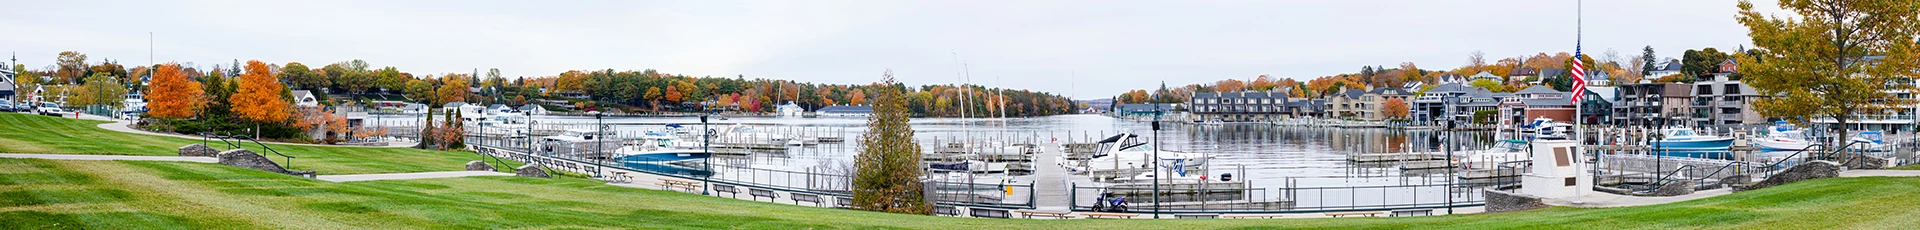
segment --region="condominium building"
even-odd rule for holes
[[[1196,93],[1187,101],[1187,108],[1197,119],[1208,120],[1237,121],[1264,121],[1288,118],[1293,114],[1294,110],[1287,108],[1289,98],[1285,92],[1258,92],[1245,91],[1241,92],[1207,93]]]

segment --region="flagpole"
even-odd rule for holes
[[[1584,145],[1584,131],[1582,128],[1584,121],[1582,104],[1581,100],[1572,101],[1575,107],[1574,127],[1576,146]],[[1575,66],[1582,65],[1580,56],[1582,13],[1583,1],[1576,1],[1576,54],[1573,61]],[[1580,197],[1584,189],[1579,187],[1576,182],[1576,194],[1573,204],[1577,205],[1584,203]],[[1573,98],[1584,98],[1585,87],[1576,87]],[[1583,76],[1572,80],[1579,81],[1572,84],[1585,85],[1585,80]],[[1577,173],[1587,173],[1588,168],[1583,164],[1575,164],[1582,170]],[[1586,67],[1581,66],[1580,72],[1575,75],[1585,76]],[[1578,151],[1583,149],[1575,148]]]

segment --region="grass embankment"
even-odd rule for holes
[[[203,143],[200,139],[128,133],[102,129],[97,125],[111,122],[64,118],[15,113],[0,113],[0,153],[72,154],[178,156],[177,148],[185,145]],[[466,162],[482,159],[479,155],[465,152],[437,151],[403,148],[370,148],[267,144],[273,149],[293,157],[291,168],[298,170],[315,170],[324,175],[440,171],[462,171]],[[268,152],[249,141],[243,147],[260,153],[286,166],[286,159]],[[519,164],[509,161],[507,165],[500,165],[491,159],[485,160],[503,170]],[[207,145],[226,150],[226,145],[215,139]]]
[[[1920,170],[1920,164],[1915,164],[1911,165],[1908,165],[1900,166],[1889,168],[1887,169],[1898,170]]]
[[[140,228],[417,229],[570,228],[744,228],[773,229],[848,228],[1013,229],[1204,229],[1227,228],[1368,228],[1375,229],[1452,228],[1566,229],[1675,228],[1774,229],[1892,228],[1920,226],[1920,202],[1908,202],[1919,199],[1920,178],[1875,177],[1823,179],[1681,203],[1642,207],[1595,209],[1558,208],[1512,213],[1400,218],[1188,220],[1010,220],[918,216],[793,206],[663,191],[608,186],[591,180],[494,177],[332,183],[213,164],[169,162],[104,161],[63,161],[24,159],[0,159],[0,224],[9,229],[80,228],[123,229]]]

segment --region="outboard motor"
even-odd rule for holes
[[[1224,173],[1219,177],[1222,182],[1228,182],[1232,180],[1232,176],[1234,176],[1230,173]]]

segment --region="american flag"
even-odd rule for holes
[[[1578,47],[1576,47],[1576,52],[1574,56],[1571,73],[1572,79],[1572,88],[1571,103],[1578,104],[1584,95],[1584,89],[1586,84],[1584,78],[1585,78],[1586,70],[1580,58],[1581,56]]]

